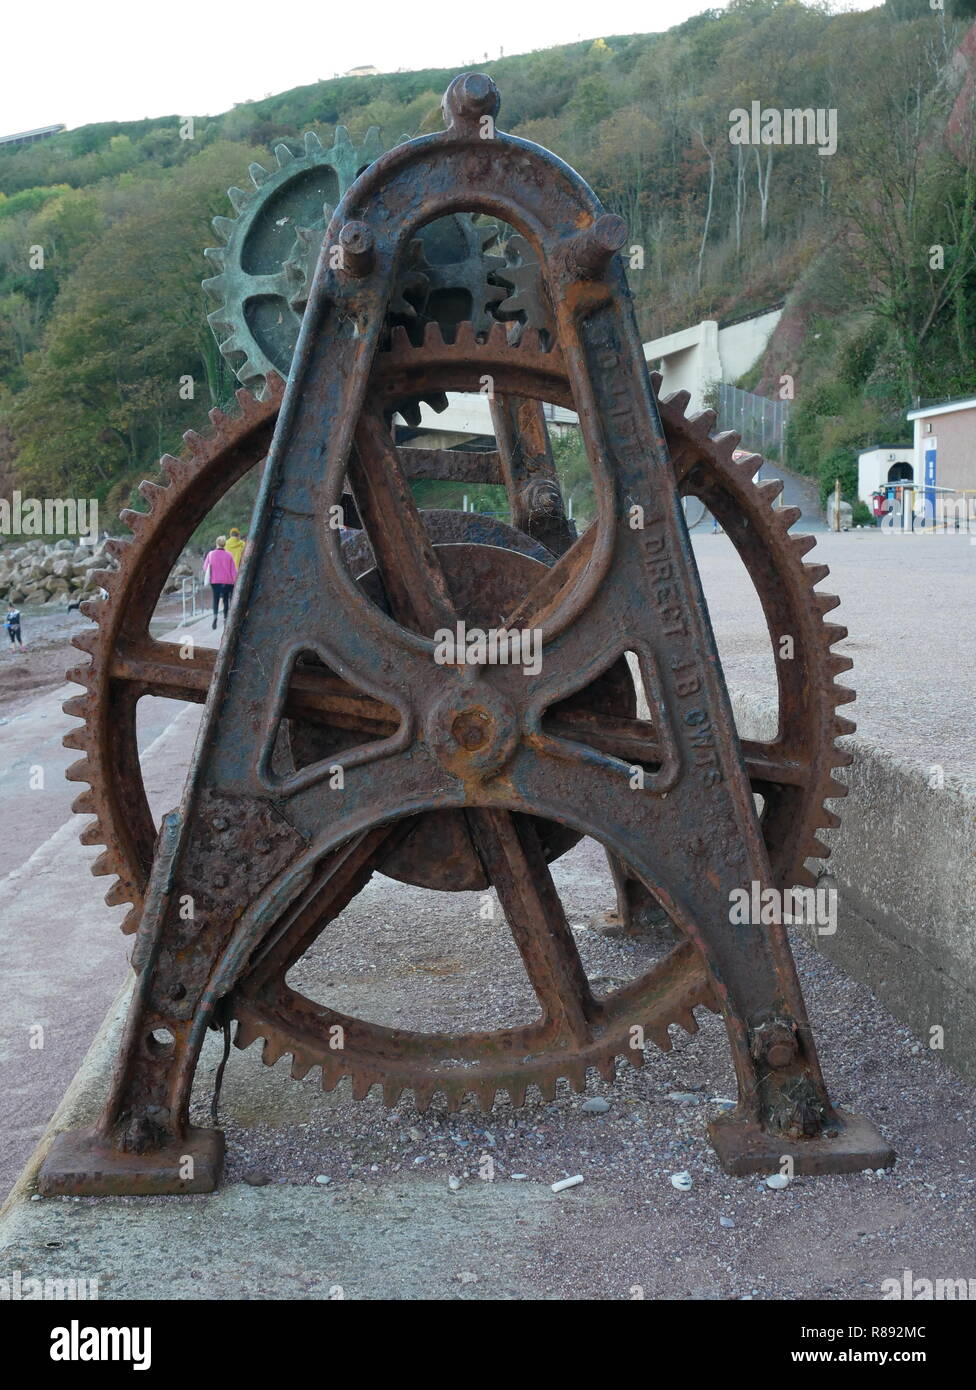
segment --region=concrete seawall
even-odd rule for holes
[[[859,981],[869,986],[926,1048],[942,1041],[944,1059],[966,1079],[976,1080],[976,786],[885,750],[855,736],[844,741],[856,755],[852,766],[838,774],[851,788],[845,800],[829,803],[842,818],[840,830],[819,832],[832,851],[829,861],[809,861],[814,872],[827,872],[839,891],[838,924],[835,935],[813,937],[817,946]],[[737,724],[743,737],[770,737],[773,714],[769,707],[742,693],[732,696]]]

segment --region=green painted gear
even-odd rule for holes
[[[338,126],[332,147],[324,147],[315,132],[306,132],[300,156],[283,142],[274,147],[278,167],[270,172],[255,162],[249,169],[253,190],[232,187],[228,192],[236,217],[215,217],[212,225],[226,245],[203,252],[219,273],[201,283],[218,304],[207,317],[222,352],[243,386],[264,400],[270,374],[287,378],[322,240],[336,205],[357,176],[385,150],[378,128],[370,128],[362,145],[354,145],[346,128]],[[461,322],[473,322],[477,331],[487,331],[496,320],[496,308],[512,290],[504,256],[499,254],[499,227],[459,213],[425,226],[407,249],[390,305],[390,325],[405,325],[413,336],[434,320],[449,333]]]
[[[292,304],[297,285],[290,263],[295,260],[300,230],[325,226],[335,206],[356,177],[384,151],[378,128],[370,128],[361,146],[353,143],[346,128],[337,126],[332,147],[324,147],[315,132],[306,132],[300,156],[284,141],[274,148],[278,167],[270,171],[255,162],[249,169],[253,190],[232,187],[228,192],[237,217],[215,217],[212,226],[226,245],[203,252],[219,273],[201,283],[219,305],[207,316],[220,348],[243,385],[263,399],[269,374],[287,375],[301,323],[301,311]]]

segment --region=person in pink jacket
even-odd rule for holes
[[[216,629],[219,607],[222,600],[224,624],[226,624],[230,598],[237,576],[237,567],[233,557],[226,547],[226,536],[217,536],[215,543],[215,548],[208,553],[204,561],[203,574],[204,583],[210,583],[213,597],[213,614],[212,629]]]

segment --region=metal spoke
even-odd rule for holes
[[[495,886],[501,905],[546,1018],[581,1046],[592,1041],[591,1019],[595,1005],[573,936],[531,821],[503,811],[471,809],[465,813],[489,881]]]

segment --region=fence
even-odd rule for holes
[[[719,430],[733,430],[739,434],[744,448],[764,455],[775,449],[778,459],[783,460],[785,432],[788,420],[789,401],[771,400],[720,381],[714,388]]]

